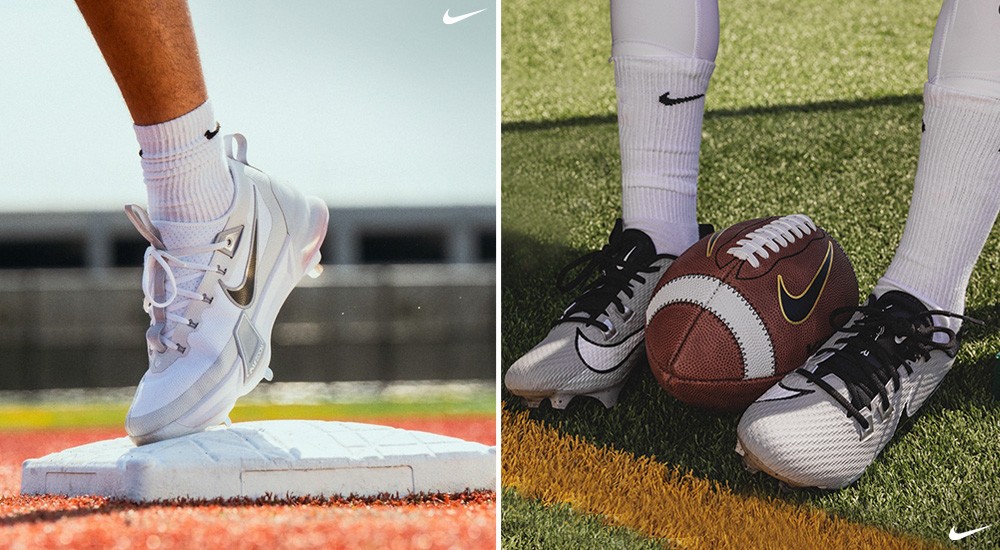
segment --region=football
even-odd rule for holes
[[[744,410],[761,394],[808,358],[837,328],[831,324],[831,313],[838,308],[858,305],[858,281],[849,259],[836,241],[804,214],[748,220],[705,237],[682,254],[665,272],[656,287],[647,310],[645,343],[649,364],[656,379],[669,394],[690,405],[722,412]]]

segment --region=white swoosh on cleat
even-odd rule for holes
[[[639,330],[616,344],[602,345],[591,341],[583,334],[581,330],[577,329],[576,340],[576,349],[581,360],[590,370],[601,373],[610,372],[621,366],[624,362],[635,350],[642,341],[644,336],[644,328]]]
[[[450,16],[449,11],[451,10],[446,10],[442,20],[444,24],[449,25],[457,23],[463,20],[473,16],[486,10],[485,8],[480,10],[476,11],[457,16]]]
[[[949,539],[953,541],[957,541],[990,527],[992,525],[988,525],[983,527],[959,533],[960,532],[956,532],[954,527],[952,527],[949,533]]]

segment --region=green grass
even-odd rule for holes
[[[712,110],[919,94],[926,75],[927,54],[940,1],[934,0],[894,0],[881,2],[808,0],[725,0],[720,2],[721,29],[719,56],[706,106]],[[608,117],[615,113],[613,67],[608,61],[611,43],[608,2],[535,2],[528,0],[504,0],[502,7],[502,116],[504,121],[562,120],[575,117]]]
[[[496,408],[494,394],[478,392],[467,397],[428,401],[392,399],[373,399],[369,401],[345,403],[287,404],[238,403],[231,416],[234,422],[261,420],[288,419],[328,419],[347,420],[378,418],[423,418],[457,416],[494,416]],[[36,404],[0,405],[0,430],[101,427],[122,426],[129,403],[83,403],[79,404]]]
[[[920,92],[937,2],[781,2],[741,0],[723,3],[723,42],[704,127],[699,200],[700,220],[722,226],[755,217],[805,212],[837,238],[853,260],[863,293],[869,290],[888,265],[904,225],[917,160],[921,121]],[[619,163],[611,68],[605,62],[610,44],[605,3],[544,4],[517,0],[503,3],[504,82],[502,152],[502,368],[506,368],[545,334],[569,298],[554,290],[555,275],[566,262],[602,244],[620,210]],[[539,410],[533,417],[600,444],[607,444],[688,468],[700,476],[724,482],[738,492],[772,496],[816,506],[849,519],[937,540],[946,540],[949,528],[968,529],[1000,521],[1000,408],[989,392],[991,359],[1000,348],[1000,232],[994,230],[974,273],[968,294],[967,313],[986,322],[986,327],[970,327],[954,370],[920,416],[903,431],[856,485],[836,493],[802,492],[783,495],[769,478],[746,474],[733,451],[738,415],[712,416],[682,405],[664,394],[646,369],[640,368],[623,391],[621,404],[609,412],[592,400],[578,399],[566,412]],[[962,542],[972,547],[1000,546],[1000,530],[989,529]],[[503,535],[514,547],[533,547],[513,534]],[[503,397],[511,408],[520,407],[505,390]]]
[[[509,489],[502,492],[503,512],[501,526],[501,547],[506,548],[543,548],[547,550],[576,550],[584,548],[619,549],[663,549],[668,542],[644,537],[628,529],[608,526],[592,515],[577,512],[567,505],[545,506],[533,500],[524,498],[515,491]]]

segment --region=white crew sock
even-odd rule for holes
[[[218,127],[210,102],[206,101],[194,110],[178,118],[159,124],[134,127],[141,150],[141,162],[148,195],[150,219],[154,221],[197,222],[215,220],[228,210],[234,196],[234,184],[224,156],[222,136],[213,133],[209,139],[205,132],[217,132]]]
[[[652,239],[659,253],[678,255],[698,240],[696,202],[700,141],[706,91],[715,63],[701,59],[681,57],[646,57],[614,55],[622,170],[623,218],[625,227],[643,230]]]
[[[910,292],[931,308],[960,313],[964,311],[965,293],[971,273],[1000,210],[1000,100],[966,93],[928,83],[924,91],[924,127],[913,197],[903,235],[889,268],[876,287],[876,294],[894,288]],[[936,323],[957,330],[961,323],[954,319],[935,318]]]

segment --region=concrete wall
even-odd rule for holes
[[[426,263],[464,263],[493,262],[495,258],[496,215],[494,206],[447,206],[443,207],[411,207],[379,208],[375,207],[331,208],[329,230],[323,247],[324,263],[347,265],[382,262],[366,259],[365,244],[379,241],[415,239],[432,243],[433,257],[423,258]],[[0,250],[11,247],[7,254],[46,256],[46,247],[72,252],[73,258],[68,259],[69,265],[99,269],[116,266],[125,267],[141,264],[142,250],[146,244],[121,211],[102,212],[3,213],[0,217]],[[48,262],[27,267],[55,266],[64,267],[57,257]],[[128,251],[129,259],[123,262],[117,258],[123,245]]]
[[[442,264],[432,265],[362,266],[328,266],[320,279],[308,280],[288,298],[274,329],[272,367],[277,381],[416,380],[443,379],[493,379],[495,366],[495,264]],[[0,270],[0,390],[82,387],[115,387],[136,385],[146,367],[144,333],[149,321],[141,307],[140,270],[130,268],[108,269]]]

